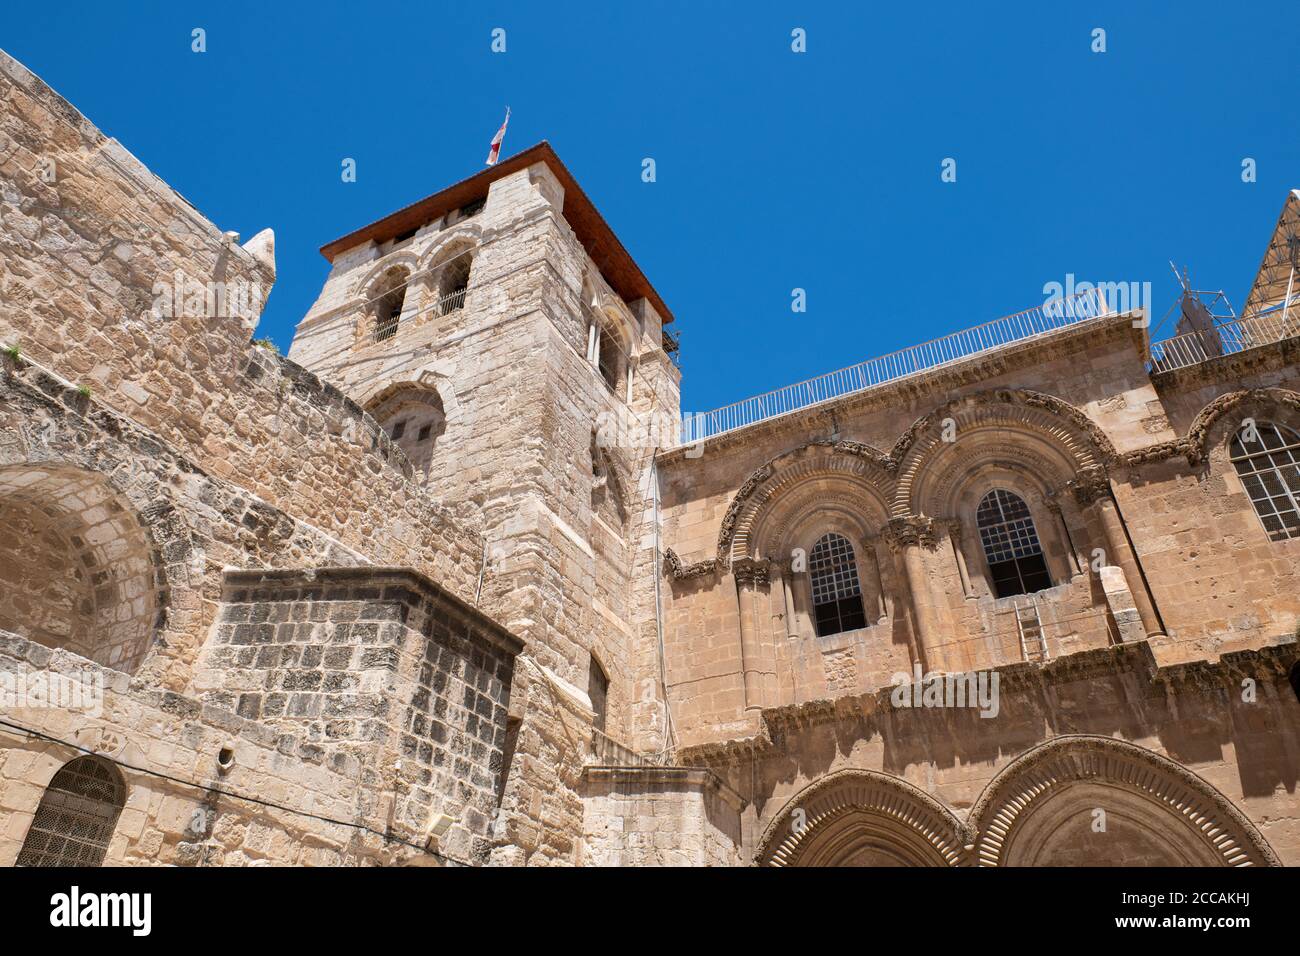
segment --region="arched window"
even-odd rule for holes
[[[988,562],[994,594],[999,598],[1020,594],[1030,594],[1052,586],[1032,516],[1024,499],[1011,492],[996,488],[984,497],[977,510],[977,522],[982,545]]]
[[[1231,460],[1270,538],[1276,541],[1300,537],[1300,435],[1285,426],[1269,423],[1243,427],[1233,438],[1230,451]]]
[[[587,360],[596,367],[609,389],[616,397],[630,399],[632,364],[629,357],[629,346],[624,335],[620,335],[619,324],[615,319],[600,313],[587,312]]]
[[[70,761],[57,772],[43,795],[16,862],[17,866],[50,867],[61,866],[96,867],[101,865],[126,798],[126,788],[116,768],[100,757],[84,756]]]
[[[607,524],[622,534],[626,521],[626,510],[618,477],[605,451],[600,447],[598,436],[593,432],[590,450],[592,465],[592,480],[591,505],[593,513],[597,515]]]
[[[594,715],[594,726],[597,731],[604,733],[606,729],[607,719],[609,678],[595,656],[591,654],[589,669],[589,694]]]
[[[455,253],[440,267],[437,284],[438,304],[438,315],[445,316],[464,307],[470,278],[473,258],[471,251],[467,248]]]
[[[598,366],[601,375],[612,392],[616,395],[620,394],[620,387],[623,377],[623,356],[617,338],[610,329],[602,329],[599,338],[599,345]]]
[[[815,544],[809,557],[809,564],[816,631],[820,637],[865,627],[866,623],[854,550],[850,542],[839,534],[829,533],[822,536]]]
[[[371,297],[374,315],[373,340],[377,342],[391,337],[396,333],[404,303],[409,274],[404,268],[394,268],[389,270],[375,287],[375,293]]]

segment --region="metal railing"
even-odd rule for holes
[[[441,298],[438,303],[438,315],[444,316],[463,308],[467,293],[467,288],[461,288],[446,295]]]
[[[1184,334],[1151,344],[1149,369],[1152,373],[1165,372],[1189,367],[1221,356],[1235,354],[1256,347],[1275,343],[1300,334],[1300,307],[1293,303],[1291,308],[1267,312],[1250,318],[1237,319],[1217,324],[1209,329]]]
[[[1056,299],[1037,307],[797,383],[705,413],[687,416],[683,421],[681,444],[690,444],[759,422],[936,368],[1019,341],[1113,313],[1101,290],[1096,289]]]

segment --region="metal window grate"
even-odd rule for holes
[[[63,866],[96,867],[102,863],[125,800],[125,788],[115,768],[102,759],[86,756],[71,761],[57,772],[42,798],[16,861],[17,866],[48,867]]]
[[[1300,537],[1300,435],[1285,426],[1265,422],[1257,426],[1244,428],[1235,435],[1231,444],[1230,458],[1267,533],[1275,541]]]
[[[867,627],[853,547],[845,538],[835,533],[827,533],[815,544],[809,559],[809,569],[812,586],[815,629],[819,636],[826,636]]]
[[[841,535],[830,533],[818,540],[810,554],[809,563],[814,605],[826,604],[843,598],[857,596],[861,593],[854,552],[851,543]]]

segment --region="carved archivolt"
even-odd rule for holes
[[[868,445],[856,442],[813,441],[773,459],[754,471],[736,493],[723,519],[718,541],[717,561],[720,568],[727,569],[733,557],[752,553],[752,533],[761,514],[790,489],[819,478],[847,480],[867,498],[874,497],[883,502],[889,500],[892,467],[883,453]]]
[[[962,484],[978,469],[990,464],[1008,465],[1061,487],[1082,474],[1105,474],[1108,466],[1121,460],[1106,434],[1084,414],[1059,398],[1028,390],[996,389],[958,399],[917,420],[898,441],[889,455],[861,442],[823,440],[810,442],[770,460],[750,474],[730,503],[719,530],[716,565],[724,573],[736,557],[757,555],[758,534],[783,540],[790,534],[791,516],[769,518],[790,490],[839,477],[851,481],[869,514],[873,498],[887,505],[884,518],[907,518],[952,513],[952,503]],[[820,488],[826,500],[846,500],[847,488]],[[945,420],[955,422],[957,442],[943,442]],[[982,430],[988,431],[989,441],[962,443],[961,437]],[[900,525],[890,539],[898,541],[912,533]],[[932,535],[917,531],[918,539],[931,544]]]
[[[759,865],[783,867],[801,865],[848,865],[862,861],[859,855],[864,853],[909,865],[958,866],[964,862],[964,830],[959,820],[939,802],[902,779],[874,771],[851,769],[833,773],[804,789],[783,807],[761,837],[755,859]]]
[[[987,786],[967,816],[971,831],[977,833],[976,862],[983,867],[1017,863],[1014,852],[1017,835],[1036,810],[1073,784],[1089,782],[1113,786],[1165,812],[1185,825],[1179,829],[1180,838],[1202,842],[1201,854],[1229,866],[1280,865],[1279,860],[1257,829],[1230,801],[1199,776],[1168,759],[1136,745],[1108,737],[1085,735],[1056,737],[1026,753],[1004,768]]]
[[[1102,431],[1081,412],[1061,400],[1039,393],[1020,390],[995,390],[952,401],[914,424],[895,446],[893,455],[899,463],[892,513],[896,516],[951,510],[956,489],[973,470],[987,464],[1015,465],[1028,473],[1037,474],[1059,486],[1083,470],[1103,468],[1118,458],[1112,444]]]

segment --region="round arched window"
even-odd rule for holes
[[[866,623],[854,549],[847,539],[837,533],[829,533],[822,536],[815,544],[809,556],[809,564],[816,632],[820,637],[865,627]]]
[[[1030,594],[1052,586],[1032,516],[1024,499],[1014,493],[996,488],[983,498],[977,510],[977,523],[981,541],[989,567],[992,589],[998,598],[1021,594]]]
[[[117,769],[109,762],[97,757],[83,756],[70,761],[57,772],[44,793],[16,861],[16,866],[51,867],[96,867],[101,865],[126,798],[126,788]]]

